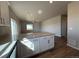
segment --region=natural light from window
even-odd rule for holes
[[[27,47],[33,51],[34,51],[34,46],[33,42],[26,38],[22,38],[24,39],[20,42],[23,44]]]
[[[27,30],[33,30],[33,24],[27,24],[26,26]]]

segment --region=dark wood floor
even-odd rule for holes
[[[63,38],[57,38],[56,36],[55,41],[55,48],[48,51],[35,56],[32,57],[35,58],[79,58],[79,51],[67,46],[66,43],[67,45],[66,40],[66,39],[62,37]]]

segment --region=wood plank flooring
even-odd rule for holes
[[[79,58],[79,51],[72,48],[66,45],[67,43],[66,44],[66,39],[62,37],[63,38],[57,38],[56,36],[55,41],[55,48],[45,52],[32,57],[33,58]]]

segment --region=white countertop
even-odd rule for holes
[[[37,33],[33,33],[21,34],[20,38],[21,36],[21,40],[23,38],[28,38],[29,39],[41,37],[46,36],[54,35],[54,34],[46,32],[35,32]]]

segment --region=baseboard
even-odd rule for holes
[[[67,43],[67,46],[71,47],[77,50],[79,50],[79,48],[73,46]]]

